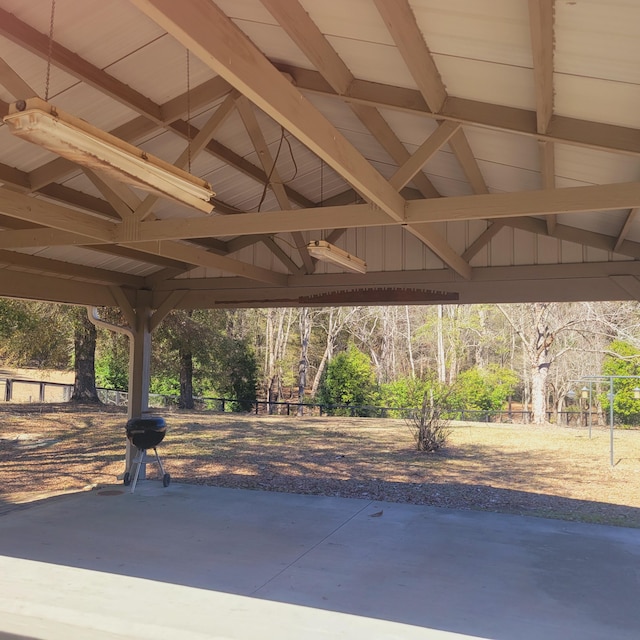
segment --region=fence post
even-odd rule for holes
[[[6,379],[5,392],[5,401],[10,402],[12,399],[12,390],[13,380],[9,379]]]

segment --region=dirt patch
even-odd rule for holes
[[[159,448],[165,465],[176,482],[423,504],[461,509],[475,509],[640,527],[640,431],[616,430],[614,443],[615,467],[609,465],[609,430],[595,428],[591,440],[585,429],[515,425],[454,425],[448,446],[434,455],[416,452],[411,434],[403,421],[374,419],[257,417],[228,414],[166,412],[169,433]],[[68,405],[6,405],[0,407],[0,511],[26,501],[63,492],[113,485],[123,470],[125,416],[121,409],[70,410]],[[158,477],[155,466],[149,466],[149,477]]]

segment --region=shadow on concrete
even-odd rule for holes
[[[157,482],[145,481],[133,495],[118,486],[47,501],[29,509],[0,517],[0,556],[40,563],[33,571],[39,581],[50,566],[69,567],[293,605],[497,640],[637,639],[640,611],[637,605],[640,541],[636,530],[385,502],[180,485],[162,489]],[[202,615],[219,616],[221,612],[211,611]],[[73,593],[79,588],[62,584]]]
[[[105,486],[87,493],[44,500],[0,516],[0,604],[3,590],[2,561],[6,562],[5,580],[21,581],[31,570],[45,600],[59,598],[63,605],[85,595],[63,569],[68,568],[91,572],[84,585],[98,600],[106,598],[100,576],[125,577],[262,601],[299,605],[313,610],[337,613],[496,640],[637,639],[640,620],[638,601],[640,538],[637,530],[567,522],[572,519],[640,526],[640,508],[549,495],[550,490],[575,475],[560,452],[505,452],[477,446],[457,446],[433,457],[359,440],[357,458],[340,445],[353,437],[347,430],[328,429],[326,440],[317,441],[318,425],[299,425],[292,440],[290,426],[268,425],[269,438],[283,437],[278,449],[247,442],[246,425],[231,427],[212,442],[210,425],[195,423],[183,434],[176,428],[175,438],[191,440],[195,453],[172,455],[171,438],[161,454],[175,482],[165,490],[152,480],[141,483],[133,496],[121,485]],[[45,441],[2,458],[4,471],[27,463],[34,474],[70,467],[82,441],[91,435],[91,456],[105,468],[122,459],[121,444],[89,420],[53,446]],[[457,463],[456,481],[431,472],[447,464]],[[222,614],[212,609],[201,614],[214,620]],[[317,436],[313,448],[302,445],[307,437]],[[542,515],[560,519],[527,518],[521,515]],[[151,586],[147,581],[133,590]]]

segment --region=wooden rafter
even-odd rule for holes
[[[398,49],[417,85],[419,90],[433,113],[439,113],[442,108],[447,97],[447,93],[430,51],[418,26],[408,0],[373,0],[387,27]]]
[[[309,92],[376,107],[392,109],[413,113],[430,118],[452,120],[473,126],[498,130],[561,143],[640,156],[640,138],[637,134],[637,130],[630,127],[602,123],[563,116],[553,115],[548,134],[539,134],[537,130],[537,117],[535,111],[450,96],[439,113],[432,113],[419,91],[356,79],[350,88],[348,97],[336,94],[318,72],[288,65],[276,64],[278,68],[290,75],[297,88]]]
[[[21,76],[15,72],[15,71],[4,59],[0,58],[0,85],[12,94],[15,99],[25,99],[31,97],[38,95]]]
[[[180,5],[170,0],[132,0],[135,5],[202,60],[206,64],[320,157],[369,200],[378,206],[396,221],[402,220],[404,213],[404,199],[380,175],[326,118],[292,85],[285,79],[250,41],[216,5],[206,0],[192,0],[189,12],[183,11]]]
[[[416,21],[408,0],[374,0],[377,7],[395,43],[421,94],[432,113],[437,114],[441,112],[448,97],[446,89],[438,71],[432,55]],[[458,129],[449,141],[449,145],[466,175],[475,193],[487,193],[488,190],[463,129]]]
[[[547,134],[553,113],[554,100],[553,81],[554,39],[554,0],[528,0],[533,61],[533,70],[535,82],[537,129],[538,133]]]
[[[407,201],[406,221],[410,225],[426,223],[484,219],[504,219],[562,213],[580,213],[590,211],[609,211],[640,206],[640,183],[633,182],[555,189],[479,195]],[[271,212],[267,215],[252,213],[204,218],[170,219],[140,223],[131,230],[135,237],[118,237],[117,242],[192,238],[209,236],[217,237],[280,233],[298,230],[313,230],[383,226],[393,226],[398,224],[374,206],[354,204],[342,206]],[[127,228],[121,227],[120,232],[126,232]]]
[[[640,208],[632,208],[627,214],[623,225],[616,239],[613,249],[614,253],[620,251],[629,233],[632,222],[637,218],[640,212]]]
[[[138,242],[134,244],[123,243],[123,246],[133,248],[137,250],[186,262],[196,266],[218,269],[229,273],[261,282],[282,286],[286,286],[287,280],[287,275],[278,273],[259,267],[254,266],[231,258],[219,256],[191,244],[172,242]]]
[[[438,129],[412,157],[376,108],[354,103],[350,105],[356,115],[393,159],[401,166],[390,182],[398,191],[412,180],[426,197],[438,197],[439,193],[421,169],[430,157],[438,151],[459,127],[458,123],[450,124]],[[263,0],[263,3],[293,40],[314,64],[333,89],[339,93],[347,93],[354,79],[349,69],[299,3],[291,0]],[[419,230],[407,225],[406,230],[416,237],[447,265],[466,278],[470,277],[470,268],[451,248],[443,237],[435,229],[428,225],[422,225]]]
[[[41,273],[69,276],[83,280],[107,284],[116,284],[134,287],[141,287],[144,283],[144,278],[120,272],[83,265],[32,255],[10,251],[0,250],[0,264],[6,264]]]
[[[291,205],[278,171],[275,161],[271,154],[250,102],[245,97],[237,97],[236,102],[239,113],[259,159],[268,178],[268,183],[276,198],[281,209],[286,210],[291,209]],[[307,273],[313,273],[315,266],[306,246],[305,238],[301,232],[295,231],[292,235],[297,250],[303,262]]]
[[[116,237],[116,224],[94,218],[73,209],[10,191],[0,188],[0,209],[4,215],[70,233],[85,236],[92,239],[110,242]]]

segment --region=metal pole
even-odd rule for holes
[[[614,429],[614,409],[613,411],[614,396],[613,377],[610,377],[610,464],[612,468],[614,465],[614,437],[613,433]]]
[[[591,440],[591,423],[593,419],[593,412],[591,408],[591,392],[593,388],[591,385],[591,381],[589,381],[589,440]]]

